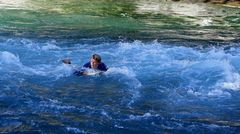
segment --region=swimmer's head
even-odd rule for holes
[[[93,54],[92,57],[92,59],[96,61],[98,63],[102,62],[101,61],[101,59],[100,55],[96,54]]]

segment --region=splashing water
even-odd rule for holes
[[[25,39],[13,38],[9,39],[3,38],[0,43],[0,112],[1,116],[0,127],[2,132],[16,132],[20,131],[49,133],[50,132],[89,133],[158,133],[163,132],[195,133],[200,131],[216,133],[234,133],[240,131],[239,116],[240,74],[240,57],[239,53],[240,49],[237,43],[231,47],[205,48],[192,48],[180,46],[174,46],[170,44],[162,44],[156,41],[148,42],[144,43],[140,41],[118,41],[95,39],[78,40],[73,43],[68,43],[68,40],[61,41],[55,40],[50,40],[40,41],[32,39]],[[61,63],[61,59],[66,58],[70,58],[75,66],[80,66],[89,60],[92,53],[99,53],[102,57],[103,61],[108,65],[109,69],[103,76],[76,76],[72,75],[72,68]]]

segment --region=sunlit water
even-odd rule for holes
[[[13,38],[1,37],[0,42],[0,132],[9,132],[72,133],[171,133],[235,133],[240,132],[240,49],[239,44],[228,44],[228,46],[203,48],[199,47],[192,48],[167,44],[162,44],[157,41],[145,42],[137,41],[119,41],[102,38],[93,39],[65,40]],[[66,58],[71,58],[74,65],[80,66],[89,60],[92,53],[97,53],[101,55],[104,62],[108,65],[109,69],[103,76],[74,76],[70,66],[61,63],[61,59]]]
[[[215,5],[200,3],[194,3],[195,0],[187,3],[181,2],[175,2],[167,0],[124,0],[120,1],[100,0],[92,0],[90,1],[82,0],[13,0],[0,0],[0,36],[12,36],[34,38],[52,38],[57,39],[68,38],[77,39],[82,38],[97,37],[127,38],[141,40],[150,40],[159,39],[166,42],[192,41],[201,42],[215,41],[222,42],[238,42],[240,39],[240,12],[239,8],[231,8]]]

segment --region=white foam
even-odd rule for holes
[[[53,70],[48,70],[44,71],[47,72],[48,75],[52,75],[57,77],[55,78],[59,78],[69,76],[71,75],[73,71],[73,67],[65,64],[62,64],[60,65],[56,67],[55,66]],[[49,68],[51,69],[53,67]]]
[[[216,90],[211,90],[210,93],[209,91],[207,95],[211,97],[222,97],[220,96],[225,97],[231,97],[231,94],[229,92],[221,90],[222,89],[214,89]]]
[[[0,52],[0,65],[1,70],[4,70],[10,72],[14,72],[12,71],[28,75],[32,75],[49,76],[47,75],[56,76],[57,78],[61,77],[68,76],[72,73],[72,67],[70,67],[64,64],[57,66],[57,67],[49,65],[35,66],[35,68],[26,66],[21,63],[19,56],[17,56],[12,53],[5,51],[4,52]]]
[[[150,113],[146,113],[143,115],[130,115],[129,118],[131,120],[136,120],[147,119],[151,117],[155,117],[160,116],[158,114],[154,115],[153,115]]]
[[[137,46],[138,48],[141,43],[140,41],[135,41],[132,43],[124,42],[120,42],[118,43],[119,49],[118,51],[120,51],[124,52],[129,50],[133,50],[137,48]]]
[[[234,67],[235,66],[232,66],[230,62],[228,60],[224,60],[223,62],[222,60],[224,71],[224,75],[225,75],[224,79],[219,81],[216,85],[216,87],[220,87],[224,89],[239,90],[240,90],[240,75]]]
[[[125,66],[121,67],[122,68],[118,67],[113,67],[109,68],[107,72],[105,73],[108,74],[122,74],[129,77],[135,77],[136,76],[134,72],[129,69]]]
[[[65,110],[69,110],[76,109],[76,107],[74,106],[64,105],[60,102],[56,100],[49,99],[49,101],[41,101],[39,105],[39,107],[44,107],[50,109]]]
[[[77,128],[73,127],[66,127],[67,131],[74,132],[74,133],[78,133],[85,134],[86,132]]]
[[[61,48],[57,46],[56,45],[56,41],[52,41],[48,43],[47,44],[47,45],[42,47],[41,49],[46,51],[49,50],[57,50]]]
[[[204,18],[203,21],[202,19],[200,23],[199,21],[200,26],[210,26],[212,23],[213,22],[211,18]]]
[[[31,51],[39,51],[44,50],[42,51],[54,50],[58,50],[62,49],[58,46],[57,47],[57,42],[55,40],[47,41],[43,43],[34,41],[35,40],[25,39],[24,38],[19,40],[17,39],[8,39],[5,44],[4,42],[3,45],[8,45],[8,46],[10,45],[18,47],[21,49],[25,48],[26,50],[26,48]]]
[[[70,76],[73,72],[73,67],[65,64],[61,64],[57,66],[49,65],[42,65],[36,66],[33,68],[26,67],[28,68],[26,68],[26,72],[30,72],[28,73],[32,74],[41,76],[54,77],[57,79],[64,77],[66,77]]]
[[[114,127],[122,129],[125,127],[118,125],[116,125],[115,123]]]
[[[191,89],[190,89],[186,92],[189,94],[191,94],[197,96],[201,96],[203,94],[200,92],[194,91]]]
[[[26,74],[41,74],[44,72],[39,71],[29,67],[23,65],[21,62],[19,57],[9,52],[5,51],[0,53],[0,59],[1,59],[0,63],[4,65],[1,67],[7,71],[11,71],[12,73],[12,71]]]
[[[231,82],[224,82],[222,86],[223,88],[235,90],[240,90],[240,82],[233,82],[235,83]]]
[[[19,57],[14,55],[14,54],[7,51],[2,51],[4,52],[0,52],[0,60],[1,58],[0,63],[9,64],[19,64],[20,66],[21,63]]]
[[[227,89],[236,90],[234,91],[240,90],[240,77],[239,73],[235,73],[233,72],[231,73],[226,75],[226,78],[224,82],[221,82],[217,84],[219,86],[223,88],[223,89]]]
[[[31,40],[25,39],[21,39],[21,41],[20,41],[24,47],[28,48],[28,49],[36,51],[36,50],[40,50],[40,49],[39,45],[38,45]]]

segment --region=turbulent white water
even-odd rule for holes
[[[228,132],[233,133],[239,130],[239,100],[238,96],[240,92],[240,49],[238,44],[229,44],[233,47],[211,47],[203,48],[199,47],[193,48],[181,46],[174,46],[170,44],[162,44],[156,41],[145,43],[138,41],[131,42],[111,41],[100,41],[100,39],[90,39],[75,41],[75,42],[48,40],[43,41],[28,39],[2,38],[0,44],[0,103],[2,120],[0,123],[9,123],[17,121],[4,115],[18,116],[19,122],[30,127],[29,131],[36,127],[43,132],[49,132],[51,127],[61,129],[64,125],[64,131],[76,133],[93,133],[103,129],[101,132],[108,132],[109,126],[113,127],[111,133],[119,129],[124,129],[130,132],[157,132],[161,131],[178,132],[197,132],[200,130],[206,130],[206,132]],[[95,53],[101,54],[104,63],[108,65],[109,69],[103,76],[76,76],[72,75],[72,67],[61,63],[61,59],[70,58],[75,66],[80,66],[89,61],[90,56]],[[51,118],[43,119],[45,123],[38,122],[40,116],[45,113]],[[34,119],[31,121],[23,115],[17,113],[28,114],[34,113]],[[52,118],[56,118],[57,124],[64,124],[63,126],[59,125],[51,125]],[[133,123],[137,124],[141,124],[141,127],[136,127]],[[98,126],[95,129],[88,126],[94,125]],[[80,125],[83,122],[89,125]]]

